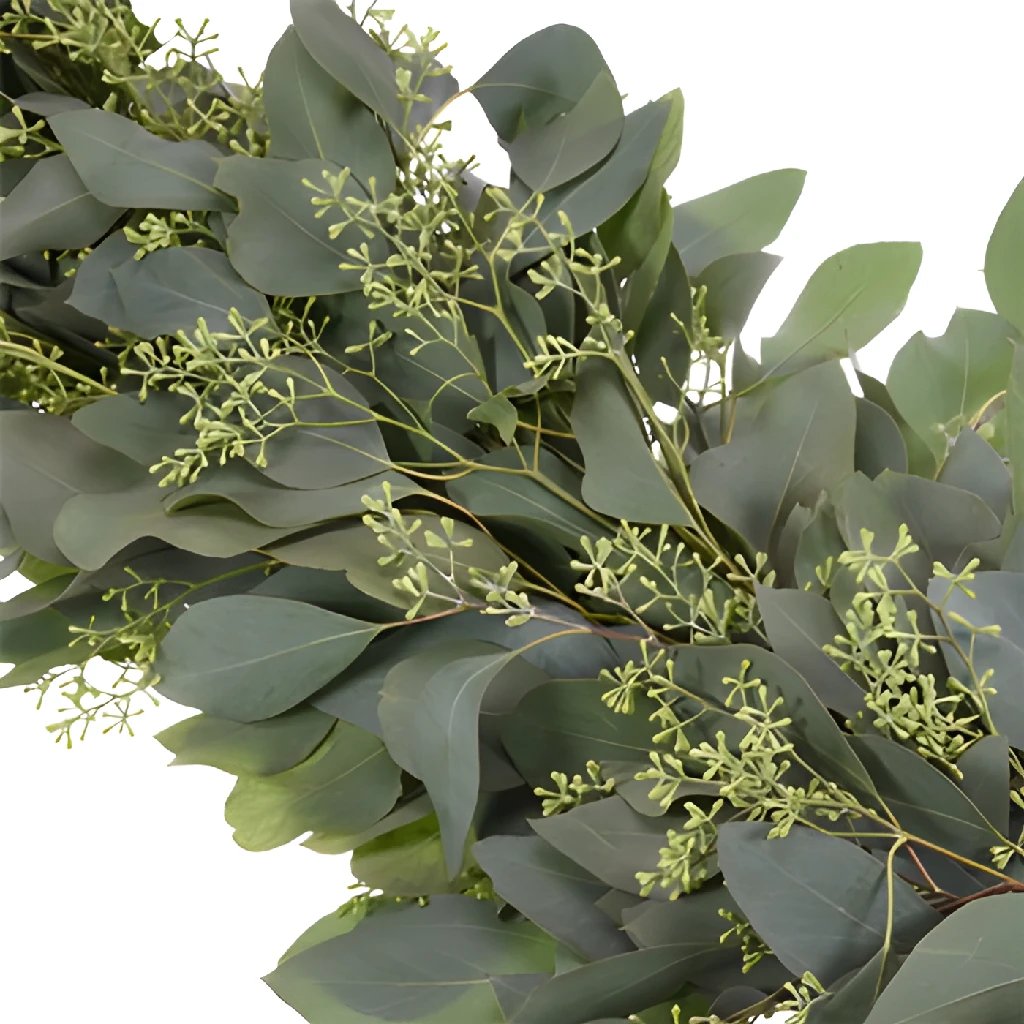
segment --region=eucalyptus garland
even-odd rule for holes
[[[140,23],[125,0],[8,0],[0,5],[0,310],[0,489],[3,565],[34,585],[0,608],[5,684],[34,694],[67,744],[94,729],[128,729],[149,700],[170,699],[197,712],[158,736],[180,764],[209,764],[237,777],[225,814],[241,848],[266,851],[298,839],[319,854],[350,854],[356,890],[294,942],[265,981],[310,1024],[739,1024],[779,1010],[794,1024],[1021,1024],[1024,1014],[1024,187],[1012,195],[988,243],[985,276],[996,313],[959,309],[941,337],[913,336],[881,382],[860,371],[855,354],[900,314],[922,259],[916,242],[860,243],[824,261],[756,360],[736,340],[778,257],[767,253],[800,197],[802,171],[776,169],[673,207],[664,186],[680,155],[683,102],[678,90],[628,112],[596,44],[579,28],[556,24],[516,44],[478,82],[459,88],[436,32],[394,27],[389,12],[300,0],[258,83],[230,83],[211,65],[212,35]],[[487,183],[443,149],[452,102],[471,94],[511,160],[508,184]],[[84,672],[95,657],[118,667],[117,681],[99,687]]]

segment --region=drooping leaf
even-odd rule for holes
[[[631,344],[639,376],[651,398],[674,407],[678,405],[688,379],[691,356],[690,344],[682,325],[688,327],[693,317],[690,283],[678,254],[671,249],[667,255],[655,288]]]
[[[95,495],[118,491],[145,477],[145,471],[119,453],[98,445],[73,427],[66,418],[41,415],[34,411],[0,411],[0,503],[19,546],[46,562],[65,565],[68,559],[54,540],[54,527],[62,506],[77,495]]]
[[[582,537],[600,535],[604,530],[591,515],[582,510],[581,482],[577,474],[545,448],[537,451],[537,469],[524,461],[516,449],[506,448],[485,453],[476,461],[482,470],[456,479],[448,485],[448,493],[464,507],[480,518],[516,523],[549,536],[572,550],[579,551]],[[491,473],[485,467],[494,467]]]
[[[728,445],[713,448],[699,455],[690,466],[691,483],[700,504],[743,535],[759,551],[768,552],[774,535],[797,502],[812,508],[821,489],[828,490],[853,472],[855,436],[855,405],[840,367],[834,363],[813,367],[776,385],[765,398],[749,430],[737,433]]]
[[[457,891],[462,882],[460,875],[451,881],[442,843],[440,825],[435,813],[428,814],[398,826],[355,846],[350,863],[351,874],[364,885],[399,896],[416,897]],[[322,843],[311,847],[308,842],[306,847],[323,849]]]
[[[880,735],[865,734],[849,737],[849,743],[870,774],[878,792],[903,829],[925,841],[978,861],[986,861],[989,848],[1001,840],[1001,836],[960,789],[939,770],[913,751]]]
[[[584,772],[587,761],[646,761],[658,727],[648,719],[657,706],[645,698],[637,701],[637,709],[633,715],[616,714],[599,700],[605,686],[598,679],[576,679],[562,679],[545,684],[528,693],[502,727],[504,742],[521,774],[533,787],[550,783],[550,773],[557,770],[572,774]]]
[[[123,212],[123,207],[105,204],[93,196],[76,173],[66,154],[57,155],[33,161],[28,173],[3,200],[3,230],[0,234],[0,260],[45,249],[70,249],[91,245],[106,233]]]
[[[798,975],[809,970],[826,986],[865,962],[881,948],[885,939],[888,905],[884,864],[849,841],[795,825],[785,838],[765,838],[770,826],[756,822],[733,822],[719,826],[718,857],[729,891],[752,926],[787,968]],[[892,879],[892,947],[898,952],[907,952],[940,920],[940,916],[901,878]]]
[[[1007,1022],[1018,1019],[1024,997],[1024,943],[1020,942],[1024,894],[1011,894],[973,901],[946,918],[919,943],[878,1000],[864,1024],[913,1024],[934,1020],[949,1024],[972,1024],[977,1021]]]
[[[812,275],[777,334],[762,341],[762,361],[764,378],[788,375],[822,362],[845,357],[866,345],[901,312],[920,266],[923,251],[918,243],[884,242],[852,246],[828,258]]]
[[[801,590],[783,590],[756,584],[757,602],[773,651],[795,668],[808,682],[821,702],[852,719],[864,708],[864,691],[821,649],[824,643],[834,643],[837,635],[845,633],[843,625],[830,603],[819,594]]]
[[[601,71],[575,105],[546,123],[530,127],[518,134],[509,147],[509,154],[514,172],[533,190],[544,193],[584,173],[608,155],[618,142],[624,122],[621,99],[615,82],[608,71]]]
[[[162,644],[156,668],[161,678],[158,690],[169,699],[235,722],[254,722],[273,717],[300,703],[321,687],[362,652],[381,627],[294,601],[254,596],[234,596],[210,600],[187,610],[175,623]]]
[[[582,497],[592,509],[613,517],[644,523],[663,523],[687,526],[694,524],[691,516],[655,461],[618,371],[604,360],[586,360],[577,374],[577,391],[572,411],[572,425],[583,454],[586,470],[582,486]]]
[[[608,69],[598,48],[591,37],[574,25],[556,24],[542,29],[517,43],[470,88],[499,137],[507,142],[513,140],[523,127],[534,127],[546,125],[578,104],[601,74],[608,75]]]
[[[400,772],[377,737],[344,722],[336,722],[328,738],[310,757],[286,771],[271,775],[248,775],[240,778],[226,801],[225,819],[235,830],[234,840],[245,849],[257,851],[274,849],[309,831],[356,831],[370,826],[390,810],[401,791]]]
[[[1006,452],[1014,469],[1012,485],[1013,509],[1018,516],[1024,516],[1024,470],[1020,469],[1024,466],[1024,344],[1016,346],[1013,356],[1005,403],[1006,415]]]
[[[364,1016],[351,1018],[355,1024],[373,1024],[385,1020],[422,1019],[432,1024],[506,1024],[489,979],[553,972],[554,950],[552,942],[531,924],[500,921],[491,903],[462,896],[438,896],[425,907],[412,907],[367,917],[350,934],[338,936],[289,958],[265,979],[273,990],[312,1024],[347,1024],[346,1009]]]
[[[301,43],[318,64],[353,95],[395,128],[401,129],[403,125],[403,110],[398,95],[394,62],[370,37],[358,23],[341,10],[333,0],[291,0],[291,13],[294,29]]]
[[[1024,334],[1024,300],[1021,296],[1021,283],[1024,279],[1024,180],[1013,191],[997,220],[987,246],[984,267],[986,285],[996,311]]]
[[[109,269],[124,314],[116,318],[117,326],[145,338],[174,334],[181,329],[191,334],[199,317],[203,318],[211,332],[238,333],[229,321],[229,311],[234,308],[247,320],[270,318],[270,309],[263,295],[249,287],[239,276],[223,253],[199,246],[177,246],[151,253],[140,261],[130,257]]]
[[[1003,836],[1009,832],[1009,745],[1006,737],[989,735],[983,737],[972,745],[957,761],[957,767],[963,776],[959,784],[965,795],[978,809],[986,820],[992,824]]]
[[[659,849],[667,845],[666,832],[681,823],[679,815],[653,818],[637,813],[620,796],[612,795],[550,817],[531,819],[530,824],[536,833],[562,854],[607,884],[628,893],[638,894],[641,886],[636,877],[637,872],[656,870],[659,859]],[[652,898],[666,899],[663,889],[654,888]]]
[[[698,287],[707,287],[705,310],[708,331],[715,336],[734,339],[738,337],[766,283],[781,261],[781,257],[763,252],[746,252],[725,255],[715,260],[703,269],[693,283]],[[741,390],[747,385],[737,383],[737,387]]]
[[[886,385],[896,407],[910,426],[925,442],[938,461],[945,459],[948,446],[964,426],[968,426],[987,404],[1006,388],[1015,346],[1011,339],[1012,327],[999,316],[979,310],[956,309],[944,334],[933,338],[920,333],[914,335],[895,356],[889,370]]]
[[[296,28],[289,26],[269,55],[264,73],[263,97],[271,138],[269,154],[273,158],[298,160],[313,158],[351,168],[353,174],[369,193],[370,178],[374,179],[377,198],[383,197],[393,189],[395,177],[394,160],[386,134],[367,107],[314,59],[300,40]],[[320,38],[318,45],[321,56],[327,53],[326,43]]]
[[[1004,520],[1011,507],[1012,481],[1010,471],[1000,455],[975,431],[966,426],[960,431],[937,477],[938,481],[978,495],[988,506],[1000,521]]]
[[[315,708],[299,707],[271,719],[250,723],[241,723],[204,714],[193,716],[157,734],[155,738],[175,756],[172,765],[208,765],[236,775],[269,775],[285,771],[307,758],[327,735],[336,720]]]
[[[704,196],[685,202],[675,208],[674,240],[689,274],[696,276],[715,260],[728,255],[760,251],[775,241],[789,217],[803,188],[806,172],[794,169],[780,169],[754,176]]]
[[[231,210],[234,204],[214,184],[218,160],[224,153],[208,142],[201,140],[171,141],[152,134],[130,119],[102,109],[84,109],[55,114],[49,118],[49,124],[78,175],[95,198],[110,206],[183,210]]]
[[[334,239],[329,236],[330,217],[318,219],[311,200],[317,196],[303,181],[323,188],[322,172],[338,173],[340,168],[330,162],[314,159],[295,160],[259,159],[238,155],[220,160],[216,176],[216,187],[238,199],[239,213],[227,226],[228,255],[237,272],[255,289],[271,295],[303,296],[332,294],[360,289],[361,270],[341,270],[338,264],[351,261],[345,251],[367,240],[349,226]],[[342,190],[342,196],[364,196],[358,184],[350,179]],[[333,7],[331,0],[323,0]]]
[[[530,664],[516,661],[514,653],[472,645],[478,653],[468,654],[458,648],[444,650],[441,668],[427,669],[420,661],[399,664],[385,679],[379,711],[385,742],[401,765],[424,782],[439,817],[449,873],[453,876],[461,867],[464,845],[477,803],[480,780],[479,743],[479,715],[485,692],[492,685],[530,685],[545,679]],[[527,680],[498,679],[509,675],[526,676]]]
[[[808,1024],[845,1024],[849,1021],[866,1019],[879,994],[891,980],[906,958],[880,950],[862,967],[836,986],[834,992],[826,998],[814,1001],[808,1015]]]
[[[569,219],[574,237],[579,237],[603,224],[623,207],[644,183],[673,104],[669,97],[648,104],[627,115],[618,144],[606,159],[592,171],[547,192],[539,217],[541,226],[524,230],[522,251],[512,259],[511,270],[516,272],[539,260],[548,248],[540,228],[552,233],[564,233],[560,213]],[[513,201],[521,204],[529,197],[529,190],[520,184],[509,191]]]
[[[719,951],[715,949],[693,952],[689,947],[669,946],[629,952],[559,973],[531,992],[513,1019],[514,1024],[587,1024],[599,1017],[630,1013],[636,1008],[646,1009],[680,994],[687,981],[699,979],[704,966]]]
[[[495,835],[476,843],[473,848],[474,857],[490,878],[498,894],[539,927],[589,960],[600,960],[633,949],[632,943],[594,903],[607,891],[607,886],[537,836],[517,836]]]
[[[908,460],[905,442],[896,422],[883,408],[864,398],[857,397],[856,405],[855,468],[872,479],[886,469],[901,473],[908,472]]]
[[[135,466],[147,478],[122,490],[74,495],[66,501],[54,520],[52,530],[55,543],[65,559],[82,569],[97,570],[131,543],[148,537],[157,538],[184,550],[211,557],[226,558],[269,544],[297,531],[300,527],[269,527],[255,521],[228,502],[209,503],[169,513],[162,503],[167,493],[141,467]]]
[[[119,452],[140,465],[147,468],[160,462],[164,455],[184,446],[191,429],[179,422],[190,404],[186,397],[166,392],[156,391],[147,396],[146,402],[140,402],[138,394],[126,392],[99,399],[77,410],[71,418],[72,423],[82,433],[98,444]]]

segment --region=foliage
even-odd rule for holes
[[[941,338],[912,337],[884,383],[841,365],[899,314],[919,267],[920,247],[904,241],[857,245],[823,262],[757,361],[736,340],[777,259],[767,252],[800,195],[802,172],[776,169],[672,208],[664,184],[680,153],[683,99],[675,92],[627,113],[597,46],[579,29],[557,24],[517,44],[479,81],[459,90],[434,32],[395,31],[386,12],[346,13],[329,0],[292,0],[292,20],[257,84],[230,84],[209,64],[210,36],[141,25],[125,0],[10,0],[2,6],[0,437],[4,571],[20,570],[34,585],[0,610],[7,685],[58,700],[57,738],[69,743],[93,724],[128,729],[144,698],[175,700],[199,712],[159,736],[178,763],[211,765],[238,777],[225,811],[240,846],[264,851],[299,838],[320,854],[351,853],[359,891],[294,942],[266,981],[311,1024],[417,1021],[429,1024],[738,1024],[783,1009],[799,1024],[1018,1021],[1024,984],[1024,531],[1024,190],[1015,191],[990,240],[985,272],[997,313],[960,309]],[[488,184],[442,150],[450,103],[468,93],[478,101],[512,162],[508,187]],[[95,657],[120,666],[120,681],[104,690],[86,672]]]

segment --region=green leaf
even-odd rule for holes
[[[1007,442],[1006,449],[1013,475],[1013,510],[1020,517],[1024,517],[1024,345],[1017,345],[1013,355],[1005,402]]]
[[[506,1024],[488,979],[554,971],[554,946],[532,924],[500,921],[493,903],[462,896],[438,896],[425,907],[411,907],[366,917],[350,934],[338,936],[288,959],[265,979],[273,990],[312,1024],[372,1024],[385,1020],[422,1020],[432,1024]],[[344,1013],[347,1008],[365,1016],[350,1017]]]
[[[65,153],[33,161],[29,172],[3,200],[3,230],[0,234],[0,260],[45,249],[72,249],[91,245],[106,233],[123,212],[123,208],[106,205],[94,197],[79,178]]]
[[[602,535],[606,530],[580,508],[582,502],[580,477],[548,449],[536,449],[537,468],[523,464],[523,458],[517,449],[508,448],[488,452],[474,460],[478,470],[449,482],[447,489],[450,496],[474,515],[486,519],[493,518],[496,522],[520,524],[575,551],[581,551],[581,537]]]
[[[538,835],[561,853],[607,884],[628,893],[639,894],[640,887],[636,873],[657,870],[660,849],[667,845],[666,832],[682,823],[678,814],[656,819],[640,814],[631,808],[621,797],[613,795],[577,807],[567,812],[544,818],[531,819],[529,823]],[[661,889],[655,888],[651,898],[665,898]]]
[[[880,796],[904,830],[921,839],[976,861],[987,862],[989,848],[1003,838],[960,789],[936,768],[915,752],[880,735],[851,735],[848,742],[871,776]]]
[[[592,87],[598,77],[609,72],[604,60],[592,38],[578,27],[556,23],[521,40],[470,88],[498,136],[507,142],[513,140],[524,127],[538,127],[548,124],[577,105]]]
[[[118,320],[118,326],[144,338],[175,334],[182,329],[191,335],[199,317],[204,318],[209,331],[237,334],[229,319],[229,311],[234,308],[247,320],[269,319],[272,313],[264,295],[250,288],[241,278],[223,253],[197,246],[179,246],[153,252],[140,261],[130,258],[109,270],[127,316]]]
[[[532,992],[512,1019],[515,1024],[586,1024],[595,1018],[626,1014],[653,1006],[680,994],[688,980],[700,980],[705,964],[719,951],[712,949],[694,953],[688,946],[668,946],[629,952],[557,974]]]
[[[971,425],[984,408],[1007,387],[1016,346],[1011,339],[1013,328],[998,316],[980,310],[956,309],[943,336],[931,338],[919,333],[913,336],[894,357],[887,379],[887,387],[895,405],[910,427],[920,435],[939,462],[945,459],[949,442],[966,426]]]
[[[98,444],[119,452],[138,464],[147,468],[160,462],[163,456],[185,445],[193,429],[179,422],[191,404],[186,397],[166,392],[153,391],[148,395],[145,402],[141,402],[137,393],[126,392],[99,399],[81,407],[71,416],[71,421],[78,430]]]
[[[1022,283],[1024,279],[1024,180],[1014,190],[997,220],[987,246],[984,269],[986,285],[996,311],[1020,331],[1024,333],[1024,299],[1022,295]]]
[[[725,338],[737,339],[766,283],[781,261],[781,257],[763,252],[745,252],[725,255],[715,260],[703,269],[694,282],[697,287],[705,286],[707,290],[705,309],[708,330],[714,335]]]
[[[896,421],[883,408],[864,398],[856,397],[855,467],[872,480],[886,469],[901,473],[908,472],[908,462],[906,446]]]
[[[543,685],[527,694],[503,726],[503,740],[518,770],[532,786],[548,786],[551,771],[583,774],[587,761],[648,761],[657,727],[648,718],[658,705],[644,697],[637,700],[637,711],[630,715],[617,714],[602,703],[599,697],[606,687],[599,679],[560,679]]]
[[[679,322],[688,327],[693,317],[690,283],[678,254],[673,249],[668,252],[655,288],[631,344],[632,354],[636,361],[637,373],[651,399],[676,407],[680,402],[689,374],[691,355],[689,340]]]
[[[700,504],[747,539],[757,551],[766,552],[796,502],[812,508],[821,489],[827,491],[853,472],[855,433],[855,404],[840,366],[834,363],[813,367],[778,384],[767,395],[748,430],[737,430],[730,443],[701,453],[690,465],[690,481]]]
[[[518,412],[510,400],[504,394],[498,394],[493,396],[471,409],[467,415],[471,421],[494,426],[501,440],[507,445],[512,443],[518,426]]]
[[[981,1021],[1008,1022],[1019,1019],[1024,993],[1024,945],[1021,940],[1021,919],[1024,912],[1024,894],[1010,894],[971,902],[944,920],[919,943],[878,1000],[864,1024],[924,1024],[931,1021],[947,1024],[974,1024]]]
[[[441,665],[424,664],[422,659],[402,663],[390,672],[382,689],[379,713],[385,741],[395,760],[425,784],[439,818],[449,874],[453,877],[462,866],[464,846],[476,807],[480,785],[479,728],[481,705],[488,687],[531,687],[544,680],[544,676],[527,663],[516,660],[516,653],[471,644],[479,653],[467,654],[464,648],[445,648]]]
[[[761,360],[765,378],[787,375],[829,360],[844,358],[863,347],[895,319],[902,310],[921,263],[922,251],[919,243],[883,242],[852,246],[830,257],[814,272],[776,335],[763,339]]]
[[[273,775],[240,777],[228,798],[225,810],[226,822],[235,829],[234,839],[242,848],[253,851],[270,850],[285,844],[308,831],[356,831],[369,827],[392,808],[401,791],[400,772],[377,737],[346,723],[336,722],[326,741],[308,758],[289,770]]]
[[[937,478],[939,482],[976,494],[982,499],[1000,521],[1004,521],[1011,508],[1012,490],[1011,474],[1003,459],[984,438],[971,428],[964,427],[956,439]]]
[[[846,1024],[850,1021],[866,1019],[879,994],[890,981],[907,957],[888,955],[881,949],[865,965],[850,976],[830,996],[815,1001],[808,1015],[807,1024]]]
[[[957,761],[957,766],[963,777],[960,782],[960,787],[965,795],[1000,834],[1005,835],[1009,833],[1009,743],[1005,737],[988,735],[975,742]]]
[[[608,71],[600,71],[576,105],[545,124],[530,126],[516,136],[509,148],[512,169],[521,180],[536,192],[546,192],[584,173],[608,155],[619,141],[624,121],[621,98],[614,80]]]
[[[372,112],[318,63],[300,41],[295,27],[289,26],[270,53],[264,73],[263,98],[271,137],[269,153],[270,157],[296,160],[314,158],[350,168],[369,196],[370,179],[374,178],[377,199],[393,190],[395,181],[395,163],[386,133],[377,122]],[[321,55],[326,51],[323,43],[319,41]]]
[[[156,734],[155,738],[175,756],[172,765],[207,765],[235,775],[269,775],[285,771],[309,756],[323,740],[335,722],[333,717],[313,708],[300,707],[268,720],[250,723],[241,723],[204,714],[193,716]]]
[[[633,522],[693,526],[691,516],[655,461],[618,370],[603,359],[585,360],[577,373],[577,390],[572,409],[572,427],[583,453],[586,470],[582,486],[582,497],[592,509],[618,519],[627,519]]]
[[[227,558],[261,547],[297,531],[300,527],[268,527],[251,519],[227,502],[208,503],[169,514],[163,504],[166,493],[152,476],[126,489],[99,494],[85,493],[75,495],[64,503],[53,524],[53,538],[64,557],[83,570],[98,570],[115,555],[135,541],[148,537],[158,538],[181,549],[212,557]]]
[[[397,96],[396,69],[390,57],[375,43],[359,24],[341,10],[333,0],[291,0],[291,13],[294,29],[306,50],[325,71],[373,111],[394,127],[400,129],[403,125],[403,107]]]
[[[565,231],[559,216],[560,211],[569,219],[574,237],[579,237],[603,224],[623,207],[644,183],[672,108],[671,97],[650,103],[627,115],[619,142],[609,156],[592,171],[547,192],[539,217],[541,226],[525,230],[520,253],[512,259],[511,270],[517,272],[551,252],[544,238],[541,228],[550,233],[561,234]],[[512,201],[520,205],[529,197],[529,190],[520,183],[510,190]]]
[[[314,159],[296,160],[258,159],[237,155],[220,160],[215,185],[238,199],[239,213],[228,225],[228,255],[235,269],[251,286],[267,294],[287,296],[325,295],[361,289],[361,270],[340,270],[339,263],[351,261],[346,250],[367,241],[362,233],[349,226],[332,240],[328,233],[330,218],[316,218],[317,208],[311,202],[317,195],[302,183],[304,179],[321,188],[323,171],[338,172],[341,168],[329,162]],[[361,188],[350,178],[341,195],[364,198]]]
[[[163,641],[155,669],[162,679],[157,689],[169,699],[233,721],[252,722],[270,718],[300,703],[327,683],[362,652],[381,627],[298,602],[265,597],[233,596],[208,600],[185,611]]]
[[[499,895],[535,924],[588,960],[601,960],[630,950],[633,944],[595,904],[607,890],[607,886],[536,836],[495,835],[476,843],[472,850],[477,862],[490,878]]]
[[[390,484],[392,497],[395,501],[410,495],[426,493],[410,480],[394,473],[385,473],[333,487],[304,490],[276,485],[250,466],[235,459],[223,467],[217,466],[205,470],[198,481],[175,490],[164,499],[164,508],[171,514],[187,508],[202,508],[212,498],[223,498],[240,508],[255,521],[274,527],[301,527],[337,519],[361,515],[365,512],[363,496],[382,497],[384,483]]]
[[[44,561],[61,565],[67,564],[67,558],[54,539],[54,527],[63,505],[77,495],[119,491],[145,476],[145,472],[120,454],[98,445],[74,428],[69,420],[56,416],[45,416],[33,411],[2,411],[0,415],[0,501],[18,545]]]
[[[464,884],[460,878],[450,883],[437,815],[431,813],[389,831],[355,847],[350,863],[351,874],[363,884],[391,895],[413,897],[450,892]]]
[[[776,239],[790,216],[804,185],[805,171],[793,169],[781,169],[757,175],[675,207],[674,240],[689,274],[695,276],[715,260],[727,255],[760,251]]]
[[[64,112],[49,117],[49,124],[79,176],[95,198],[112,206],[152,209],[231,211],[234,204],[213,185],[218,161],[223,152],[204,140],[170,141],[152,134],[128,118],[99,108]]]
[[[760,822],[732,822],[719,826],[718,857],[729,890],[749,922],[786,968],[799,976],[809,970],[826,986],[864,963],[881,948],[885,940],[888,904],[884,864],[846,839],[827,835],[796,825],[785,838],[765,838],[770,826]],[[939,914],[920,898],[909,884],[896,876],[892,881],[892,948],[906,952],[940,920]]]
[[[772,650],[801,674],[823,704],[852,719],[864,708],[864,691],[822,649],[823,644],[835,642],[836,636],[845,633],[844,627],[829,601],[819,594],[801,590],[782,590],[756,584],[757,603]]]
[[[392,466],[380,429],[367,401],[352,383],[338,371],[296,353],[277,358],[261,378],[263,383],[286,395],[292,386],[301,403],[298,419],[288,404],[271,401],[264,423],[279,428],[265,445],[266,466],[261,467],[263,474],[284,487],[316,490],[373,478]],[[249,448],[248,458],[255,462],[255,449]],[[367,493],[375,484],[369,482]]]
[[[7,621],[0,620],[0,649],[4,661],[13,663],[13,668],[0,677],[0,688],[30,685],[44,672],[58,665],[71,663],[79,660],[78,652],[72,653],[69,645],[72,635],[69,631],[69,620],[52,609],[44,608],[33,613]]]

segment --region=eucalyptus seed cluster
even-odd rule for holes
[[[726,909],[719,909],[718,914],[724,919],[730,923],[731,927],[721,935],[719,940],[722,944],[732,939],[739,942],[742,954],[742,973],[747,974],[766,956],[771,956],[771,950],[752,927],[748,921],[740,914]]]
[[[615,779],[604,779],[601,766],[597,762],[590,760],[586,765],[587,780],[581,774],[574,774],[571,778],[563,772],[550,773],[555,789],[535,788],[534,794],[542,798],[542,809],[544,817],[567,811],[584,803],[588,797],[612,794],[615,788]]]
[[[845,616],[845,633],[823,648],[846,671],[853,671],[866,682],[865,710],[858,714],[858,720],[867,720],[882,734],[911,745],[922,755],[958,776],[957,759],[976,741],[991,731],[986,699],[991,692],[992,668],[978,675],[971,661],[972,650],[964,653],[948,629],[945,634],[920,631],[916,609],[908,606],[908,597],[924,603],[945,626],[945,606],[956,589],[973,599],[975,595],[968,586],[980,561],[974,558],[955,575],[939,562],[933,563],[933,576],[949,581],[945,597],[936,605],[922,592],[901,563],[908,556],[920,550],[903,523],[891,553],[873,551],[874,533],[861,529],[861,546],[839,554],[837,562],[854,572],[857,584],[872,583],[855,595]],[[950,675],[941,686],[933,673],[922,670],[922,653],[936,654],[938,642],[952,646],[962,655],[970,685]],[[969,629],[972,635],[999,635],[999,625],[976,627],[952,611],[949,619]],[[894,568],[908,586],[892,588],[885,570]]]
[[[277,329],[268,317],[247,320],[234,308],[228,314],[231,331],[211,331],[204,318],[199,318],[196,330],[149,341],[138,340],[131,346],[132,364],[123,366],[124,375],[141,377],[140,400],[144,402],[150,390],[161,390],[187,397],[192,403],[180,422],[192,424],[197,436],[193,445],[180,447],[151,468],[152,473],[164,472],[160,486],[179,485],[196,482],[203,469],[215,462],[223,465],[231,458],[251,458],[256,466],[267,465],[266,446],[278,434],[301,425],[299,403],[318,398],[340,398],[319,369],[315,359],[308,359],[308,373],[301,375],[301,394],[295,385],[301,374],[290,364],[286,373],[277,361],[286,356],[310,356],[317,343],[317,337],[295,336]]]
[[[33,405],[53,415],[68,415],[104,395],[113,393],[105,383],[108,378],[107,369],[101,368],[99,381],[78,373],[66,364],[64,351],[57,346],[10,329],[15,324],[9,319],[0,322],[0,396],[13,399],[27,405]],[[24,338],[25,343],[13,341],[17,337]]]
[[[612,605],[630,620],[661,633],[680,634],[679,642],[719,644],[752,632],[765,639],[757,606],[752,593],[751,581],[760,580],[771,586],[775,576],[774,570],[764,572],[768,556],[759,552],[751,569],[741,553],[734,558],[741,572],[731,572],[720,555],[708,560],[668,527],[640,527],[623,521],[612,536],[595,539],[582,538],[583,555],[571,562],[572,568],[585,574],[575,588],[581,595]]]

